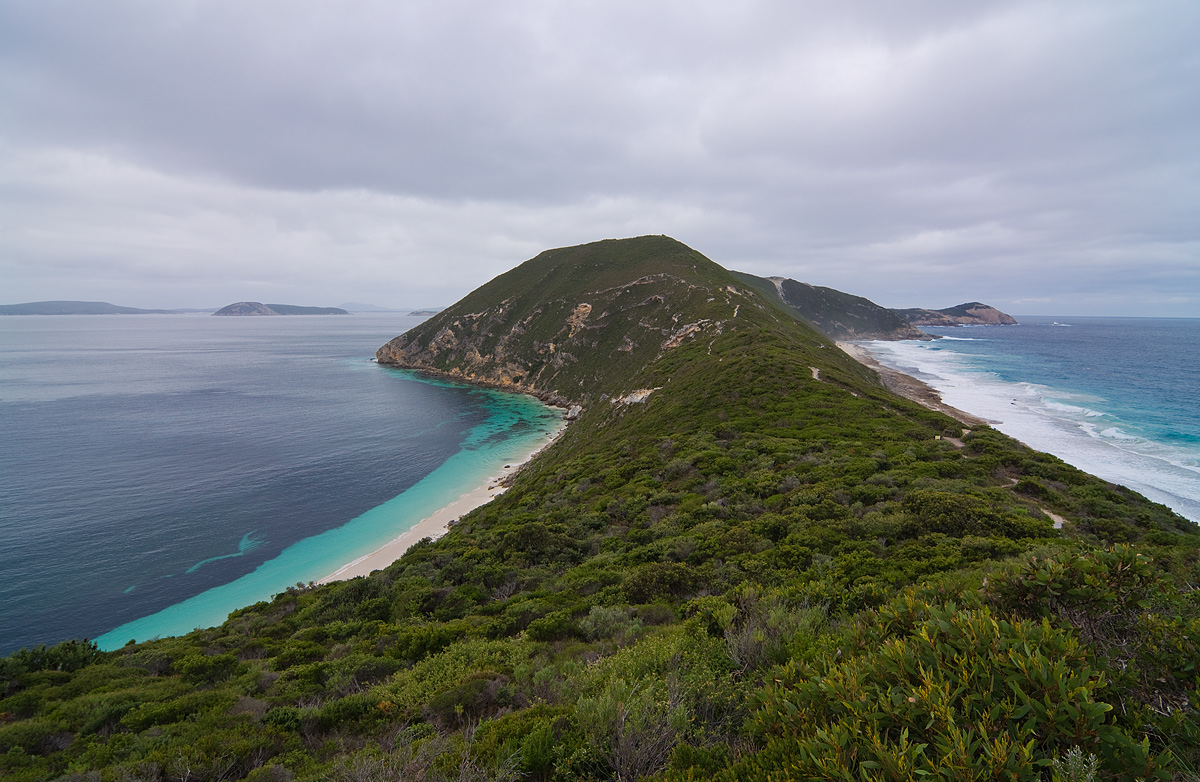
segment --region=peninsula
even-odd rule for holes
[[[734,274],[673,238],[649,236],[546,250],[379,348],[379,364],[530,394],[571,409],[574,420],[553,445],[514,474],[506,492],[458,519],[441,538],[418,541],[393,563],[365,576],[318,586],[304,584],[234,613],[222,626],[102,652],[82,641],[16,653],[0,667],[0,761],[8,778],[32,782],[91,772],[109,778],[297,780],[415,778],[568,780],[993,779],[1042,782],[1054,768],[1094,768],[1107,779],[1179,778],[1200,765],[1200,601],[1194,588],[1200,529],[1167,509],[974,422],[966,423],[889,391],[879,375],[841,350],[819,321],[866,333],[865,308],[839,314],[836,295],[810,290],[825,309],[805,314],[790,284]]]

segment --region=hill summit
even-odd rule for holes
[[[646,236],[549,250],[490,281],[450,307],[378,349],[379,363],[435,372],[463,380],[532,393],[550,401],[585,405],[601,397],[618,397],[663,380],[654,372],[655,361],[688,342],[708,344],[722,334],[755,330],[784,322],[802,328],[795,319],[759,294],[754,287],[686,245],[666,236]],[[820,340],[822,335],[811,329],[808,336]]]

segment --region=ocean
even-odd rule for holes
[[[1018,317],[1019,325],[923,329],[942,338],[935,341],[861,342],[882,364],[917,377],[939,391],[946,403],[992,422],[996,429],[1095,475],[1130,488],[1196,522],[1200,522],[1200,319],[1073,317]]]
[[[561,423],[562,413],[527,397],[434,380],[373,363],[374,350],[424,318],[391,314],[222,319],[205,315],[0,317],[0,655],[25,646],[86,636],[106,648],[219,623],[228,612],[329,573],[376,548],[525,454]]]

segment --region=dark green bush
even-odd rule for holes
[[[1075,745],[1098,754],[1109,772],[1145,777],[1160,767],[1148,744],[1118,729],[1107,719],[1112,706],[1104,701],[1105,676],[1090,665],[1087,650],[1072,634],[1030,620],[1010,621],[994,616],[987,608],[967,610],[952,605],[912,605],[908,621],[916,620],[911,633],[894,635],[848,660],[831,659],[814,668],[791,666],[763,693],[751,724],[765,748],[733,768],[733,779],[890,779],[929,774],[932,778],[1041,780],[1039,767]]]

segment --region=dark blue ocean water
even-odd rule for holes
[[[216,617],[296,583],[320,577],[395,536],[395,525],[415,522],[485,477],[525,441],[542,436],[561,416],[525,397],[426,381],[411,373],[380,367],[371,360],[377,347],[421,321],[412,316],[372,315],[224,319],[202,315],[0,317],[0,584],[0,655],[29,644],[100,635],[124,623],[150,616],[196,596],[219,596],[210,608]],[[409,520],[398,510],[364,525],[347,523],[405,493],[419,500]],[[180,632],[191,628],[151,623],[139,636]],[[297,546],[322,534],[320,546]]]
[[[1019,317],[1020,325],[925,330],[944,338],[933,342],[865,343],[883,363],[916,376],[938,389],[947,403],[992,421],[999,430],[1103,478],[1135,489],[1195,521],[1200,521],[1200,319],[1027,317]]]

